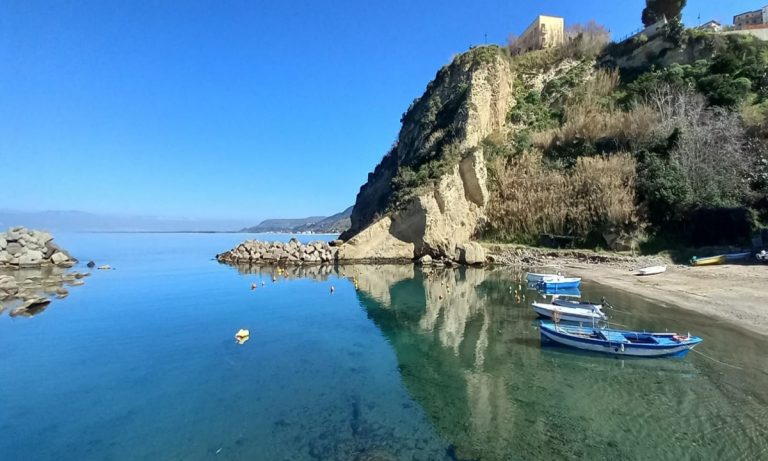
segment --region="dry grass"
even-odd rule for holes
[[[611,98],[619,83],[619,73],[614,70],[600,70],[576,90],[569,98],[564,109],[564,125],[550,133],[544,133],[535,139],[534,144],[546,150],[555,143],[562,144],[578,140],[593,144],[601,140],[613,140],[615,145],[627,148],[636,143],[647,138],[659,123],[658,113],[646,105],[639,106],[630,111],[622,111]]]
[[[505,161],[497,158],[494,168],[493,194],[488,209],[488,220],[487,237],[503,241],[535,242],[540,234],[574,235],[583,239],[593,230],[630,230],[637,222],[635,203],[635,161],[630,155],[624,154],[607,157],[579,158],[574,168],[567,171],[548,168],[542,161],[541,152],[529,152]]]
[[[583,157],[578,159],[575,166],[569,173],[569,183],[568,197],[571,231],[577,235],[585,236],[594,228],[605,230],[611,229],[624,230],[631,229],[637,222],[635,202],[635,160],[628,154],[618,154],[607,158],[593,157]]]

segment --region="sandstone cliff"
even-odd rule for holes
[[[396,144],[371,174],[359,192],[351,217],[351,229],[341,236],[347,242],[339,249],[340,259],[413,259],[423,255],[455,257],[456,246],[471,239],[483,221],[488,196],[486,162],[481,142],[489,135],[507,130],[506,117],[515,102],[513,81],[515,76],[510,60],[496,46],[475,49],[456,57],[452,63],[441,69],[422,97],[416,100],[402,119],[403,124]]]

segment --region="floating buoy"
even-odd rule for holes
[[[250,334],[249,330],[245,329],[240,329],[235,335],[236,342],[241,345],[245,343],[249,338]]]
[[[333,294],[335,291],[335,287],[333,286],[331,286],[330,289],[331,294]]]
[[[251,289],[251,290],[255,290],[257,288],[257,284],[254,282],[253,284],[252,282]]]

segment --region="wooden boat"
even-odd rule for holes
[[[559,277],[561,276],[558,274],[533,273],[529,272],[526,275],[527,282],[532,283],[537,283],[542,281],[546,279],[550,279]]]
[[[651,358],[656,357],[684,356],[703,340],[699,337],[674,333],[654,333],[618,330],[572,325],[556,324],[550,321],[541,321],[539,327],[542,345],[556,345],[594,352],[603,353],[620,356],[643,357]]]
[[[531,307],[539,316],[552,319],[556,318],[561,321],[574,322],[581,323],[586,322],[590,324],[597,321],[606,320],[607,316],[598,308],[570,307],[559,306],[552,304],[538,303],[534,302]]]
[[[642,268],[638,270],[638,275],[643,276],[647,276],[660,274],[666,272],[668,266],[652,266],[650,267]]]
[[[691,266],[704,266],[724,264],[726,261],[726,255],[718,255],[720,256],[715,256],[703,258],[692,257],[691,262]]]
[[[541,280],[543,281],[538,282],[538,290],[548,291],[550,290],[555,291],[563,289],[569,289],[578,288],[581,282],[581,278],[575,277],[563,277],[561,276],[556,278]]]

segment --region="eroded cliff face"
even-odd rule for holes
[[[417,100],[403,117],[403,125],[396,145],[369,176],[368,182],[361,188],[351,218],[353,227],[341,237],[347,241],[340,249],[340,258],[350,260],[379,259],[413,259],[424,255],[454,257],[456,245],[469,241],[477,232],[485,217],[484,211],[488,198],[486,161],[481,143],[487,136],[507,130],[506,116],[515,103],[513,82],[515,76],[509,60],[497,48],[476,49],[455,58],[453,62],[442,69],[421,98]],[[444,170],[441,175],[416,188],[404,197],[403,191],[393,187],[393,180],[402,168],[423,172],[427,165],[440,165]]]

